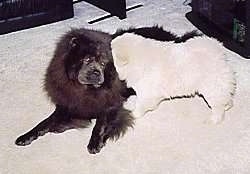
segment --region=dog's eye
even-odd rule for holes
[[[85,60],[86,62],[90,62],[90,58],[86,58]]]
[[[87,64],[89,64],[91,62],[91,58],[87,57],[87,58],[82,59],[83,62]]]

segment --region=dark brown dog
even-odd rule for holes
[[[64,35],[58,43],[53,57],[47,70],[45,81],[45,90],[52,101],[56,106],[55,111],[47,118],[30,131],[16,139],[16,144],[22,146],[30,144],[34,140],[48,132],[59,133],[72,128],[87,127],[91,119],[96,119],[96,123],[88,146],[89,153],[95,153],[99,152],[109,138],[116,139],[125,133],[128,128],[133,126],[133,118],[128,110],[126,110],[121,106],[129,94],[130,90],[127,91],[125,83],[119,80],[113,64],[110,45],[111,37],[109,34],[98,31],[82,29],[77,30],[73,30]]]

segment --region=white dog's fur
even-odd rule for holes
[[[197,37],[190,39],[183,43],[165,42],[158,41],[151,39],[147,39],[138,35],[130,33],[126,33],[114,39],[111,44],[114,61],[115,66],[121,80],[126,80],[128,87],[132,87],[136,92],[137,96],[135,109],[133,113],[137,117],[143,116],[147,111],[156,109],[158,105],[162,100],[178,96],[187,96],[202,95],[208,103],[212,110],[211,120],[214,124],[220,122],[224,116],[224,112],[232,106],[232,97],[235,92],[235,80],[233,71],[230,68],[225,60],[221,43],[214,39],[206,37]]]

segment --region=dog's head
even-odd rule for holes
[[[126,80],[128,71],[128,66],[130,66],[130,61],[129,52],[132,50],[129,50],[129,44],[132,44],[130,38],[126,36],[130,36],[130,34],[126,33],[112,40],[111,44],[112,54],[114,62],[114,65],[119,76],[120,80]]]
[[[103,42],[96,41],[87,37],[84,35],[74,35],[68,39],[68,53],[65,60],[65,67],[68,78],[71,80],[77,81],[79,84],[86,85],[90,85],[96,87],[100,87],[104,82],[104,73],[105,69],[112,60],[111,54],[108,53],[111,52],[109,45]]]

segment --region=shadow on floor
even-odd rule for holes
[[[110,0],[107,2],[108,1],[92,0],[76,0],[78,1],[74,1],[74,3],[78,3],[82,1],[88,2],[89,3],[109,13],[111,14],[109,14],[104,16],[97,19],[92,20],[88,22],[88,23],[92,24],[103,20],[111,17],[116,16],[120,18],[118,19],[124,19],[127,17],[126,12],[133,9],[138,8],[144,5],[138,4],[140,5],[136,5],[127,9],[126,6],[126,0]]]
[[[79,0],[74,2],[75,3],[83,1],[87,2],[105,11],[110,13],[111,14],[115,16],[117,16],[121,19],[127,18],[126,17],[126,0],[110,0],[107,2],[108,1],[98,0]]]

